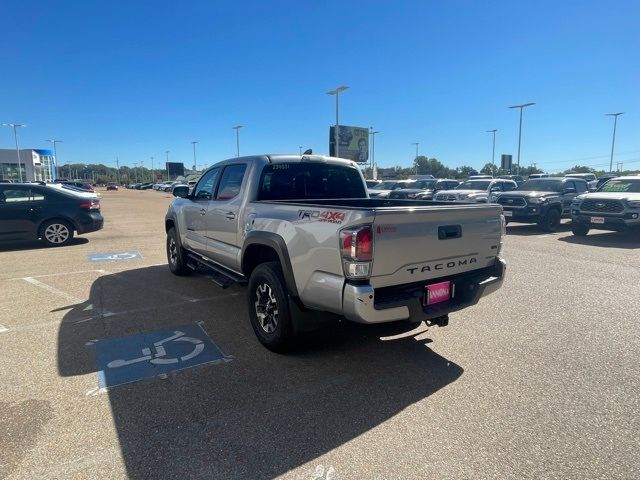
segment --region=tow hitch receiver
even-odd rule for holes
[[[448,325],[449,321],[449,316],[447,315],[442,315],[444,316],[437,317],[426,321],[427,326],[433,326],[444,327]]]

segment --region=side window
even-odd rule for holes
[[[193,195],[193,199],[197,201],[210,200],[212,199],[213,190],[217,181],[220,171],[220,167],[207,171],[197,184],[194,190]]]
[[[503,191],[511,191],[516,189],[517,185],[510,182],[504,182],[503,187]]]
[[[246,164],[240,164],[238,165],[230,165],[225,168],[221,178],[216,197],[216,200],[231,200],[239,194],[246,169]]]
[[[577,184],[576,185],[576,192],[579,193],[587,192],[588,191],[588,187],[586,183],[587,182],[578,181],[573,183]]]
[[[43,201],[45,200],[45,196],[44,195],[41,191],[32,189],[31,192],[30,200],[33,201]]]
[[[27,188],[12,188],[0,189],[0,204],[12,204],[17,203],[28,202],[31,200],[30,195],[30,190]]]
[[[575,182],[573,181],[567,181],[564,185],[564,189],[571,188],[576,188]]]
[[[499,191],[503,191],[503,183],[501,182],[492,182],[490,186],[490,190],[496,189]]]

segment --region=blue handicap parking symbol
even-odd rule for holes
[[[96,356],[100,388],[110,387],[140,380],[207,363],[225,361],[229,360],[211,340],[201,326],[196,324],[178,326],[173,329],[135,335],[127,337],[99,340],[95,342]]]
[[[93,262],[122,261],[126,260],[139,259],[143,258],[139,251],[129,251],[127,252],[105,253],[94,253],[88,255],[88,261]]]

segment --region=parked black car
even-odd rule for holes
[[[78,192],[68,188],[38,184],[11,183],[13,184],[0,184],[0,241],[19,241],[40,239],[49,246],[62,246],[67,244],[73,239],[74,233],[82,234],[102,229],[104,220],[100,212],[99,199],[91,194]]]
[[[549,178],[528,179],[514,191],[496,194],[492,201],[502,205],[505,218],[507,222],[511,221],[525,223],[537,223],[542,230],[550,232],[556,231],[560,224],[562,218],[570,218],[572,201],[578,195],[588,192],[588,185],[585,180],[577,178]]]

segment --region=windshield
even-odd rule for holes
[[[377,190],[391,190],[395,188],[398,184],[398,182],[394,181],[385,181],[371,188]]]
[[[340,165],[303,162],[305,163],[278,163],[265,166],[260,181],[259,200],[279,200],[310,199],[363,198],[367,197],[363,181],[358,170],[354,168]]]
[[[466,181],[455,188],[461,190],[488,190],[491,181]]]
[[[420,180],[407,186],[406,188],[425,189],[433,189],[435,185],[436,182],[433,180]]]
[[[597,192],[616,193],[618,192],[623,193],[640,193],[640,180],[610,180],[599,188]]]
[[[530,179],[525,182],[518,187],[517,190],[524,191],[536,191],[559,192],[562,190],[562,180],[542,179]]]

